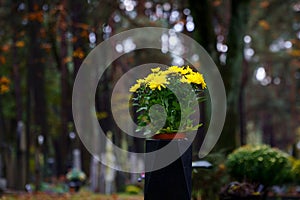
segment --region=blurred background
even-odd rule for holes
[[[287,0],[283,3],[279,0],[204,0],[200,1],[192,0],[118,0],[63,0],[59,1],[47,0],[0,0],[0,181],[6,187],[18,190],[24,190],[26,184],[31,183],[38,189],[42,187],[42,183],[63,180],[68,171],[74,167],[81,170],[86,174],[91,189],[96,192],[110,193],[121,190],[128,184],[137,182],[139,175],[117,172],[96,162],[79,140],[72,118],[72,87],[79,68],[86,55],[101,42],[120,32],[139,27],[152,26],[173,29],[173,35],[162,37],[162,50],[135,50],[135,44],[129,38],[114,46],[116,51],[127,53],[111,64],[100,81],[96,97],[97,116],[102,127],[117,145],[132,151],[139,151],[143,149],[143,143],[138,139],[126,137],[114,122],[110,109],[110,95],[117,80],[131,68],[140,64],[152,62],[174,65],[188,65],[182,58],[168,55],[168,48],[178,41],[175,32],[181,32],[193,38],[204,47],[219,68],[225,85],[227,97],[227,117],[221,137],[214,150],[216,152],[228,152],[244,144],[268,144],[279,148],[298,158],[300,147],[300,112],[300,0]],[[199,133],[194,143],[195,160],[205,132],[203,128]],[[139,167],[141,162],[133,158],[117,158],[129,159],[133,167]],[[124,105],[120,104],[120,109],[129,109]],[[208,109],[203,105],[202,112]],[[203,117],[204,125],[207,118]],[[113,152],[107,152],[109,157]]]

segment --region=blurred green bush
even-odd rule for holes
[[[135,185],[127,185],[125,189],[125,193],[130,194],[140,194],[142,191],[143,190],[139,187]]]
[[[251,183],[256,184],[261,184],[267,187],[274,185],[278,185],[283,184],[289,182],[293,179],[292,170],[292,163],[289,155],[286,153],[276,148],[272,148],[267,145],[261,145],[253,146],[247,145],[239,148],[230,154],[229,154],[225,165],[230,175],[234,178],[239,181]]]

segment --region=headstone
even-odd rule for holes
[[[4,173],[3,175],[3,170],[2,157],[0,153],[0,192],[5,190],[7,187],[7,180],[3,177]]]
[[[7,186],[7,182],[5,178],[0,178],[0,191],[2,191],[6,190]]]
[[[130,164],[130,169],[131,173],[130,177],[131,176],[130,180],[131,184],[133,184],[137,182],[139,174],[135,173],[138,169],[137,170],[138,164],[138,159],[136,154],[130,154],[129,158]]]
[[[93,156],[91,162],[90,174],[91,188],[92,191],[97,192],[99,191],[99,177],[98,179],[99,175],[99,158],[95,156]]]
[[[81,170],[81,153],[79,149],[74,149],[73,152],[73,168],[80,170]]]
[[[24,127],[24,123],[22,121],[18,121],[17,130],[20,140],[20,145],[19,143],[20,150],[21,152],[25,152],[26,150],[26,135]]]
[[[26,134],[24,126],[24,124],[22,121],[18,121],[17,126],[18,145],[18,151],[19,151],[17,155],[16,166],[18,166],[18,170],[17,170],[15,179],[16,181],[16,189],[23,190],[26,183],[26,149],[27,151],[26,144]]]
[[[54,176],[55,173],[56,175],[55,166],[55,159],[53,157],[49,157],[47,160],[47,176],[51,176],[50,177]]]
[[[105,192],[106,194],[110,194],[113,192],[114,188],[114,181],[116,173],[115,169],[114,169],[110,167],[106,166],[105,171]],[[106,145],[106,152],[104,155],[105,162],[110,166],[115,166],[116,164],[116,158],[113,151],[113,144],[108,142]],[[108,139],[112,140],[112,132],[108,132],[107,135]]]
[[[98,178],[99,180],[99,192],[101,193],[105,193],[105,189],[107,188],[105,188],[106,182],[105,178],[106,176],[106,168],[107,166],[101,163],[100,166],[100,173]],[[103,158],[104,155],[102,153],[101,157],[102,161],[104,161]]]
[[[135,172],[138,171],[145,171],[145,168],[144,159],[138,158],[136,160],[136,165],[131,166],[131,177],[130,181],[131,179],[131,184],[137,184],[135,183],[140,182],[142,181],[144,177],[144,173],[139,174]]]

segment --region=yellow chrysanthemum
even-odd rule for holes
[[[130,88],[130,92],[136,92],[142,85],[146,85],[148,87],[152,90],[156,89],[161,90],[162,87],[165,88],[167,83],[168,84],[169,84],[168,80],[169,80],[170,75],[179,75],[180,81],[183,83],[188,83],[188,84],[192,83],[200,85],[201,83],[202,89],[206,88],[206,84],[204,80],[203,75],[197,72],[194,72],[189,66],[183,67],[173,66],[171,66],[165,70],[161,71],[161,68],[159,67],[151,69],[152,73],[151,73],[146,77],[143,79],[139,79],[137,80],[135,85],[134,85]]]
[[[139,83],[137,83],[131,87],[129,91],[131,92],[135,92],[140,88],[141,84]]]
[[[145,83],[145,79],[138,79],[136,82],[140,84],[144,84]]]
[[[176,66],[172,66],[170,67],[166,70],[170,73],[175,73],[179,74],[177,73],[184,75],[189,73],[193,73],[192,69],[188,66],[185,68],[180,67]]]
[[[181,68],[177,66],[173,66],[169,67],[166,71],[166,72],[173,73],[181,73],[182,72],[182,68]]]
[[[149,87],[151,90],[155,90],[157,88],[159,90],[161,90],[161,87],[165,87],[163,88],[167,87],[165,85],[170,83],[167,80],[166,76],[162,75],[156,75],[158,76],[154,76],[152,80],[149,83]]]
[[[188,66],[187,65],[186,69],[184,69],[186,73],[196,73]]]
[[[180,79],[181,84],[182,83],[188,83],[188,84],[192,82],[189,80],[184,76]]]
[[[189,72],[189,70],[187,69],[182,69],[180,73],[183,75],[190,73]]]
[[[152,73],[150,74],[144,79],[144,83],[148,84],[149,83],[154,79],[155,75],[155,74]]]
[[[153,68],[150,70],[154,73],[156,73],[160,71],[160,67],[156,67],[158,68]]]
[[[188,82],[197,84],[201,85],[200,84],[202,85],[202,89],[206,88],[206,84],[205,82],[202,74],[195,72],[188,74],[185,76]]]

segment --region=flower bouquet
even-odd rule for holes
[[[202,74],[193,70],[193,69],[188,66],[179,67],[177,66],[171,66],[163,70],[159,67],[151,69],[151,73],[143,79],[138,79],[134,85],[129,90],[133,93],[132,104],[134,106],[137,117],[137,121],[138,125],[137,132],[143,131],[144,134],[176,133],[182,133],[196,130],[203,124],[195,124],[193,118],[193,114],[195,114],[196,108],[199,104],[199,102],[204,100],[203,92],[206,88],[206,84]]]

